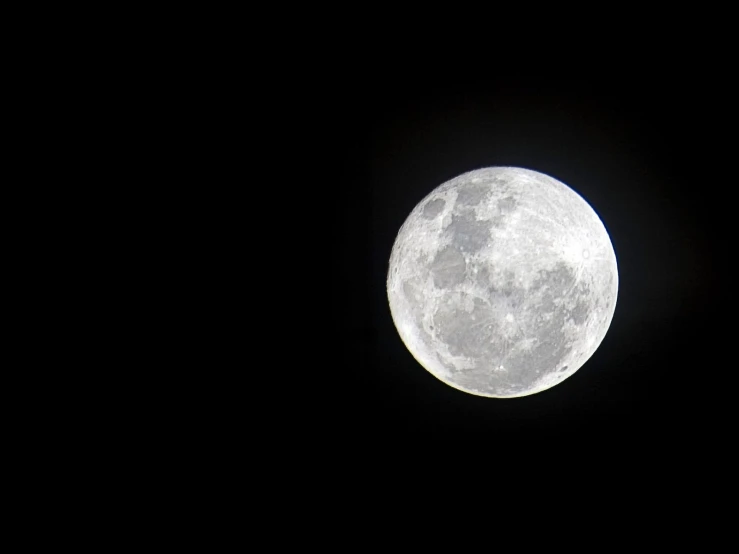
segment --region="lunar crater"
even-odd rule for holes
[[[430,268],[434,283],[439,288],[447,288],[460,283],[464,280],[466,269],[466,260],[462,253],[456,248],[452,246],[448,246],[438,252],[431,264]]]
[[[481,203],[483,199],[491,193],[490,187],[485,183],[481,181],[470,181],[462,184],[458,189],[456,203],[465,206],[476,206]]]
[[[451,221],[445,232],[450,236],[452,244],[460,249],[462,252],[471,253],[477,252],[490,243],[491,239],[491,235],[488,222],[482,221],[478,221],[469,216],[453,216]]]
[[[423,209],[422,213],[424,218],[429,219],[433,219],[437,217],[444,209],[445,205],[445,201],[443,199],[437,198],[426,203]]]

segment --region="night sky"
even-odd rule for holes
[[[736,180],[728,174],[727,164],[734,163],[724,127],[727,90],[708,79],[697,82],[679,74],[633,78],[538,78],[509,75],[496,79],[447,82],[406,78],[343,83],[326,101],[332,151],[338,154],[339,171],[326,196],[335,202],[329,254],[334,262],[332,300],[337,350],[331,368],[333,378],[324,385],[327,405],[337,414],[328,431],[338,437],[380,440],[470,440],[536,442],[572,438],[584,444],[595,439],[637,445],[710,437],[726,426],[726,378],[737,366],[720,352],[736,318],[726,316],[731,299],[724,283],[725,254],[736,250],[728,246],[729,194]],[[526,167],[552,176],[574,189],[596,210],[610,235],[619,267],[619,294],[613,321],[597,352],[574,375],[547,391],[519,399],[488,399],[461,392],[439,381],[418,364],[403,344],[391,320],[385,286],[389,257],[397,232],[411,210],[432,189],[463,172],[494,165]]]

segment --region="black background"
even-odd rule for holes
[[[335,201],[329,243],[334,266],[333,295],[334,331],[332,377],[322,384],[331,413],[328,432],[347,438],[513,441],[538,443],[568,437],[584,443],[601,440],[648,446],[671,440],[712,440],[727,431],[730,403],[724,399],[734,364],[721,354],[732,325],[722,260],[727,260],[730,203],[734,180],[726,166],[732,162],[729,116],[730,90],[708,75],[696,81],[679,72],[669,75],[589,77],[507,75],[492,79],[451,81],[403,78],[361,80],[338,84],[327,99],[324,121],[340,166],[336,181],[326,182],[326,198]],[[619,293],[614,319],[604,341],[586,365],[562,383],[537,395],[515,399],[487,399],[463,393],[437,380],[416,362],[401,340],[391,320],[385,286],[389,255],[398,230],[414,206],[436,186],[468,170],[497,165],[526,167],[551,175],[580,193],[599,214],[611,236],[619,267]]]

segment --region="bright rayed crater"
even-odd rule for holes
[[[439,186],[418,204],[401,227],[391,253],[387,283],[390,311],[401,339],[418,362],[437,378],[456,388],[475,395],[504,398],[529,395],[548,389],[574,373],[593,355],[606,334],[616,307],[618,280],[616,258],[609,236],[599,217],[581,196],[552,177],[524,168],[493,167],[468,172]]]

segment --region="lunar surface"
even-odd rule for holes
[[[386,288],[392,317],[401,338],[415,359],[429,372],[452,387],[479,396],[505,398],[526,396],[551,388],[576,372],[595,352],[609,329],[616,305],[618,282],[616,257],[608,233],[595,211],[576,192],[552,177],[525,168],[491,167],[465,173],[437,187],[415,207],[400,229],[391,254]]]

